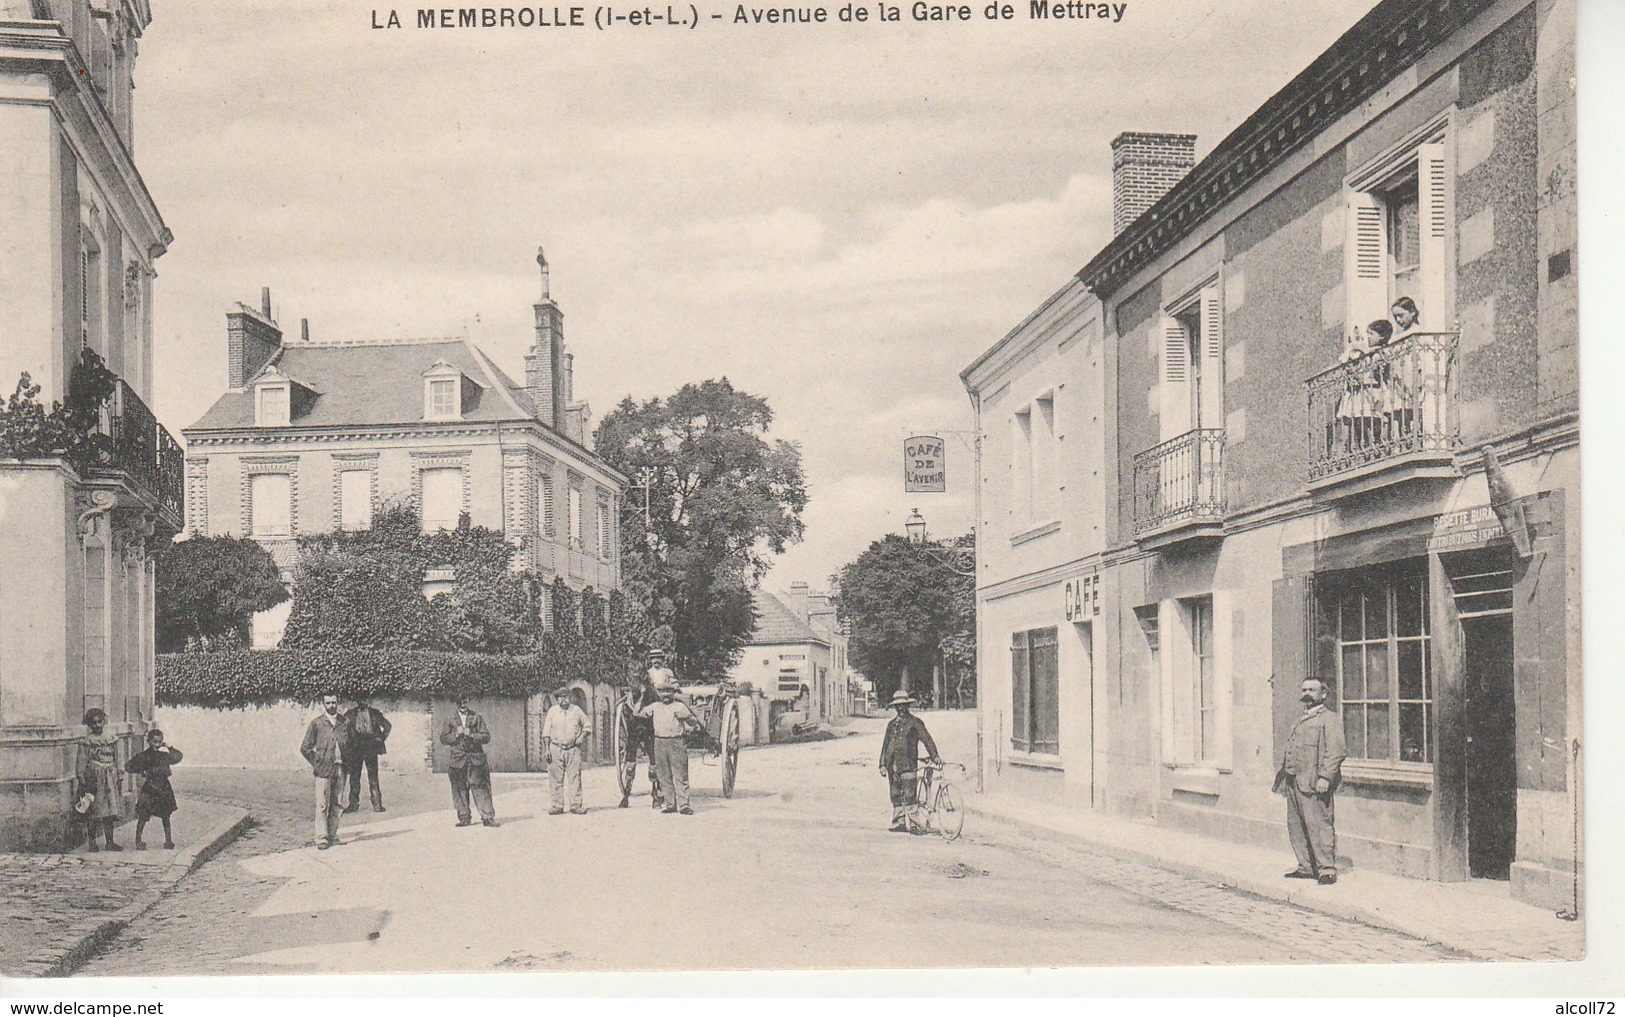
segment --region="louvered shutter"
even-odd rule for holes
[[[1031,750],[1031,735],[1030,716],[1031,692],[1028,636],[1026,632],[1016,632],[1012,634],[1011,656],[1012,693],[1011,738],[1012,749],[1024,752]]]
[[[1165,764],[1180,763],[1179,741],[1176,734],[1178,687],[1176,677],[1182,660],[1188,659],[1188,641],[1175,601],[1162,601],[1158,606],[1159,653],[1158,658],[1160,672],[1158,676],[1161,695],[1160,713],[1161,719],[1161,761]]]
[[[1453,181],[1448,171],[1443,143],[1423,144],[1418,149],[1418,194],[1419,216],[1420,292],[1412,296],[1418,303],[1421,314],[1419,327],[1425,331],[1446,330],[1453,326],[1454,317],[1451,281],[1452,274],[1448,240],[1452,217]]]
[[[1344,335],[1354,330],[1363,335],[1364,327],[1370,321],[1388,316],[1388,264],[1386,210],[1377,197],[1369,193],[1355,191],[1348,194],[1345,242],[1345,289],[1347,308]]]
[[[1200,352],[1202,359],[1199,419],[1194,426],[1200,428],[1220,428],[1224,426],[1223,327],[1220,287],[1216,284],[1203,288],[1200,298],[1201,346]]]
[[[1163,442],[1187,433],[1191,428],[1189,340],[1184,327],[1173,316],[1163,315],[1160,320],[1163,342],[1161,354],[1160,397],[1160,435]]]

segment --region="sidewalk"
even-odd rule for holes
[[[162,824],[151,820],[146,831],[147,851],[134,851],[134,822],[122,823],[115,834],[124,851],[90,853],[82,847],[68,854],[0,854],[0,975],[15,977],[62,977],[72,973],[104,943],[159,901],[176,883],[223,848],[247,826],[250,814],[239,808],[181,798],[175,821],[175,849],[162,849]]]
[[[1511,900],[1507,884],[1483,882],[1447,883],[1411,879],[1367,870],[1349,871],[1334,887],[1282,877],[1293,861],[1289,848],[1277,852],[1108,815],[1057,812],[1035,804],[998,796],[967,795],[967,812],[1039,835],[1053,837],[1080,847],[1130,859],[1347,920],[1396,931],[1490,961],[1529,960],[1578,960],[1585,956],[1584,923],[1563,921],[1550,912]]]

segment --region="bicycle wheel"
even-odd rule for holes
[[[614,725],[612,729],[612,749],[617,771],[618,784],[623,798],[630,795],[636,768],[637,743],[631,738],[631,711],[627,703],[621,703],[616,708]]]
[[[941,784],[938,788],[933,805],[932,813],[937,832],[947,841],[953,841],[960,836],[964,822],[964,812],[959,795],[953,786],[948,784]]]

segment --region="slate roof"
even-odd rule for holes
[[[750,641],[751,645],[769,645],[815,643],[829,645],[829,639],[817,633],[799,618],[793,610],[776,596],[758,588],[753,593],[753,607],[756,614],[756,624]]]
[[[536,408],[528,395],[467,339],[452,337],[441,339],[330,343],[286,342],[270,365],[317,394],[306,412],[292,420],[293,427],[358,426],[419,423],[424,420],[423,373],[441,359],[474,381],[462,421],[511,421],[537,419]],[[198,421],[182,432],[253,428],[254,424],[253,392],[225,392]]]

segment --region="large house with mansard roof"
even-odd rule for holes
[[[184,429],[187,532],[249,536],[268,548],[285,571],[291,571],[300,535],[370,527],[375,505],[409,499],[429,531],[455,528],[465,513],[472,524],[501,532],[521,548],[520,562],[547,581],[560,576],[575,590],[590,587],[603,594],[619,588],[619,503],[628,481],[590,449],[589,407],[573,395],[573,355],[563,342],[562,313],[551,297],[546,259],[539,254],[543,294],[535,305],[535,340],[519,384],[465,337],[333,341],[285,337],[273,318],[268,291],[257,310],[240,304],[227,315],[228,389],[194,426]],[[256,618],[255,647],[276,645],[288,606]]]

